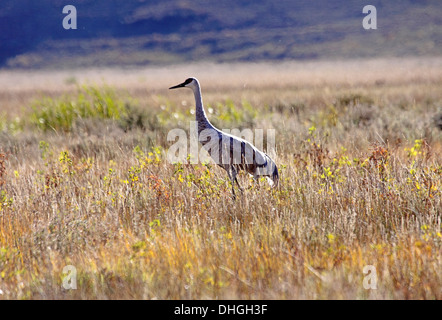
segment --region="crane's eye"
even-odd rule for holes
[[[186,85],[192,82],[193,79],[191,78],[190,78],[186,79],[187,80],[183,83]]]

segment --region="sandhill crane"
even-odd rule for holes
[[[270,183],[274,187],[278,186],[279,176],[277,166],[273,160],[265,153],[259,150],[248,141],[224,132],[216,128],[211,124],[206,115],[204,109],[199,81],[195,78],[188,78],[182,83],[168,89],[185,88],[190,88],[194,94],[196,106],[196,118],[198,129],[198,134],[199,140],[216,164],[226,170],[232,185],[232,190],[233,198],[235,199],[234,183],[236,182],[240,190],[243,191],[237,180],[237,175],[240,170],[244,170],[253,176],[255,181],[261,176],[267,177]]]

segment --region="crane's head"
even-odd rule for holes
[[[173,89],[185,87],[188,87],[192,89],[196,88],[198,85],[198,80],[195,78],[188,78],[182,83],[175,86],[169,88],[169,89]]]

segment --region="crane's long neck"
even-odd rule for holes
[[[208,119],[205,112],[202,99],[201,90],[199,86],[198,86],[193,90],[194,92],[195,99],[196,105],[196,113],[195,111],[196,116],[196,120],[198,124],[198,132],[199,134],[202,130],[210,128],[214,128]]]

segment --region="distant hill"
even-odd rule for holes
[[[245,61],[291,59],[319,59],[352,58],[382,56],[433,56],[442,54],[442,6],[439,0],[416,1],[400,0],[393,1],[327,0],[296,0],[261,1],[235,0],[211,1],[206,0],[134,1],[100,0],[41,0],[37,1],[19,0],[2,0],[0,18],[0,67],[38,68],[45,67],[61,68],[97,66],[160,64],[202,60],[221,61]],[[377,7],[377,30],[366,30],[362,28],[363,8],[367,3]],[[61,9],[68,4],[74,5],[77,10],[77,30],[65,30],[62,26],[64,15]]]

